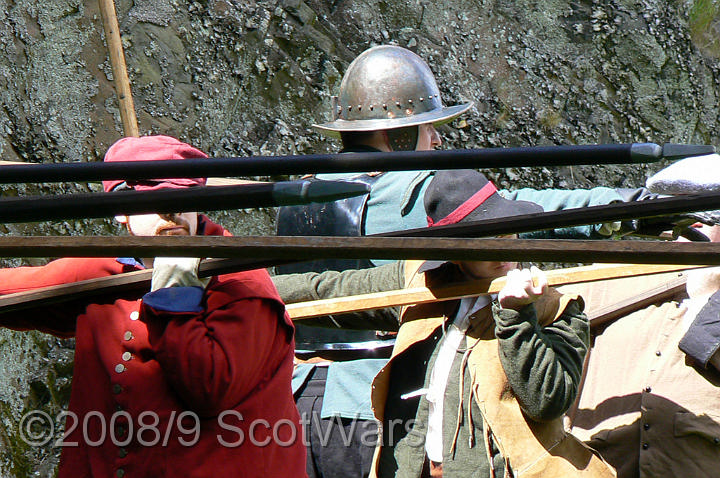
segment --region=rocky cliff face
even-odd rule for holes
[[[349,62],[364,49],[377,44],[392,43],[407,47],[424,57],[435,71],[446,104],[474,100],[474,110],[443,130],[446,148],[630,142],[718,143],[720,62],[718,4],[707,0],[664,1],[462,0],[436,1],[216,0],[117,0],[117,9],[141,133],[171,134],[196,145],[214,156],[274,155],[334,151],[338,145],[314,132],[309,125],[329,118],[330,101]],[[36,162],[99,161],[109,145],[122,135],[97,3],[74,0],[0,0],[0,157],[5,160]],[[2,476],[51,476],[59,451],[51,443],[32,447],[20,436],[20,419],[28,410],[41,409],[54,418],[67,405],[72,369],[72,342],[34,333],[0,332],[0,373],[0,468]],[[490,174],[501,187],[640,186],[648,174],[663,166],[657,164],[637,167],[601,166],[496,170]],[[2,234],[113,234],[119,229],[108,221],[0,225]],[[238,234],[272,234],[272,210],[212,214]],[[98,190],[95,184],[9,185],[1,189],[6,197],[34,193],[67,193]]]

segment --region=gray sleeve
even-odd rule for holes
[[[272,279],[282,299],[287,304],[379,292],[404,288],[404,261],[398,261],[387,265],[365,269],[339,271],[328,271],[321,273],[312,272],[299,274],[273,275]],[[400,307],[389,308],[324,317],[302,320],[303,325],[335,327],[339,324],[342,328],[393,331],[398,329]]]
[[[707,304],[703,307],[697,315],[684,336],[679,343],[679,348],[690,357],[707,368],[711,359],[720,349],[720,290],[710,297]]]

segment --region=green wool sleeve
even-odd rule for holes
[[[559,417],[567,411],[575,400],[581,378],[584,359],[589,345],[589,323],[582,311],[582,301],[571,301],[560,317],[552,324],[542,327],[538,324],[534,305],[529,305],[519,312],[494,305],[494,313],[496,324],[495,332],[499,340],[500,359],[510,384],[524,412],[531,418],[537,421],[548,421]]]
[[[366,269],[339,271],[328,271],[320,273],[311,272],[298,274],[278,275],[271,277],[282,299],[286,304],[364,294],[400,289],[404,287],[404,260],[385,265]],[[395,331],[399,326],[399,307],[388,308],[338,315],[331,317],[322,317],[302,320],[303,325],[335,327],[339,324],[342,328],[355,329]]]

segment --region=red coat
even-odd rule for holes
[[[298,413],[293,400],[290,387],[293,364],[293,326],[266,271],[258,270],[219,276],[211,281],[205,291],[191,287],[160,289],[139,300],[110,300],[105,303],[57,305],[30,315],[26,312],[0,315],[0,325],[17,329],[36,329],[62,336],[76,336],[74,375],[65,436],[66,446],[61,455],[59,477],[236,477],[305,477],[305,455]],[[132,260],[108,259],[60,259],[42,267],[26,267],[0,270],[0,294],[128,272],[142,267]],[[203,220],[206,235],[228,234],[218,226]]]

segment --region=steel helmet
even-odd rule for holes
[[[371,48],[360,54],[349,66],[341,82],[339,97],[333,97],[333,121],[312,126],[328,136],[339,137],[341,132],[356,132],[382,130],[412,126],[429,123],[436,125],[447,123],[472,107],[472,102],[448,107],[443,106],[437,84],[429,67],[422,58],[409,50],[398,46],[384,45]]]

